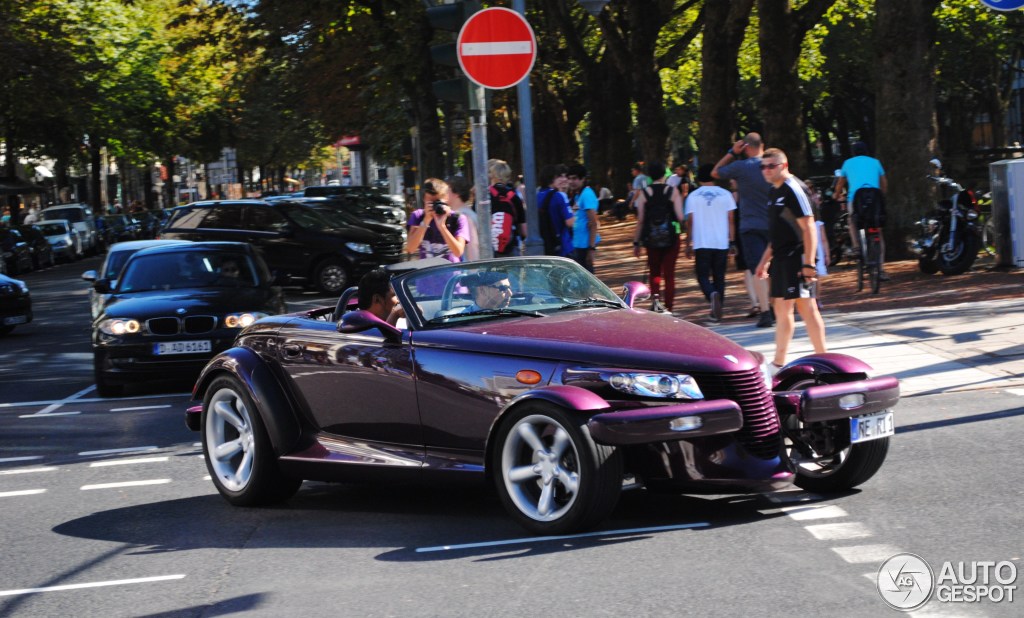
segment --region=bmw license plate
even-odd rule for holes
[[[858,443],[880,438],[894,435],[895,431],[894,420],[892,411],[885,411],[874,414],[850,418],[850,427],[851,443]]]
[[[153,355],[166,355],[195,353],[212,352],[211,340],[197,340],[195,341],[162,342],[153,344]]]
[[[23,316],[17,316],[5,317],[3,320],[3,325],[9,325],[24,324],[28,322],[27,316],[21,315]]]

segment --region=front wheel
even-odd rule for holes
[[[967,272],[973,264],[979,251],[979,239],[973,231],[968,230],[946,251],[939,251],[939,269],[946,275],[958,275]]]
[[[623,466],[621,452],[612,447],[595,444],[584,422],[564,409],[542,402],[529,402],[512,412],[501,422],[496,430],[490,464],[500,499],[512,517],[531,532],[543,535],[556,535],[579,531],[595,525],[608,517],[615,508],[621,489]]]
[[[223,376],[213,381],[204,400],[201,423],[203,452],[209,473],[220,494],[229,502],[237,506],[255,506],[271,504],[289,499],[298,489],[303,481],[284,475],[280,470],[262,419],[241,383],[235,377]]]
[[[795,468],[796,474],[795,484],[808,491],[826,493],[846,491],[865,482],[875,475],[885,461],[889,447],[889,437],[848,445],[842,448],[823,453],[815,449],[831,443],[831,440],[822,440],[823,432],[830,431],[824,423],[804,424],[794,415],[787,415],[782,421],[784,436],[784,451]],[[788,386],[783,390],[798,391],[819,384],[813,379],[804,379]]]

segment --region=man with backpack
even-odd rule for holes
[[[634,203],[638,220],[634,236],[634,255],[639,259],[642,247],[646,248],[650,287],[653,295],[659,295],[664,285],[663,305],[670,313],[673,309],[675,290],[675,267],[678,256],[683,210],[682,200],[677,189],[665,183],[665,165],[659,162],[649,162],[646,167],[646,174],[654,179],[651,185],[641,190]]]
[[[526,215],[522,200],[511,185],[512,175],[510,166],[503,160],[491,159],[488,164],[488,173],[491,184],[489,189],[491,204],[491,238],[494,257],[506,257],[515,255],[521,238],[526,239]]]
[[[543,188],[538,191],[537,198],[540,232],[544,245],[544,254],[549,255],[567,257],[571,257],[573,252],[572,239],[572,226],[574,222],[574,215],[564,192],[567,187],[567,166],[559,164],[544,166],[539,175],[539,181]]]
[[[836,193],[847,193],[847,209],[850,214],[849,221],[849,229],[853,247],[860,247],[858,228],[862,228],[869,224],[881,228],[885,219],[884,196],[887,190],[887,182],[884,170],[879,160],[868,155],[868,147],[862,140],[852,143],[851,149],[853,157],[845,161],[839,171],[839,178],[836,185]],[[884,234],[882,234],[881,257],[884,265]],[[881,279],[888,280],[883,267]],[[867,215],[871,215],[872,221],[864,221]],[[858,214],[862,221],[856,221]]]

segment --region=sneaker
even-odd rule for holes
[[[767,365],[768,372],[770,377],[774,377],[783,367],[775,364],[774,362],[769,362]]]
[[[750,310],[746,315],[745,317],[750,318],[758,316],[760,312],[760,310],[758,306],[753,306]]]
[[[723,310],[721,295],[716,291],[712,291],[710,295],[711,315],[712,319],[716,321],[720,321],[722,316]]]
[[[766,311],[761,313],[756,324],[756,328],[769,328],[775,326],[775,320],[773,316],[771,311]]]

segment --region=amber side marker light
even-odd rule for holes
[[[541,380],[541,376],[538,372],[531,370],[522,370],[516,373],[516,380],[521,383],[531,385],[539,383]]]

